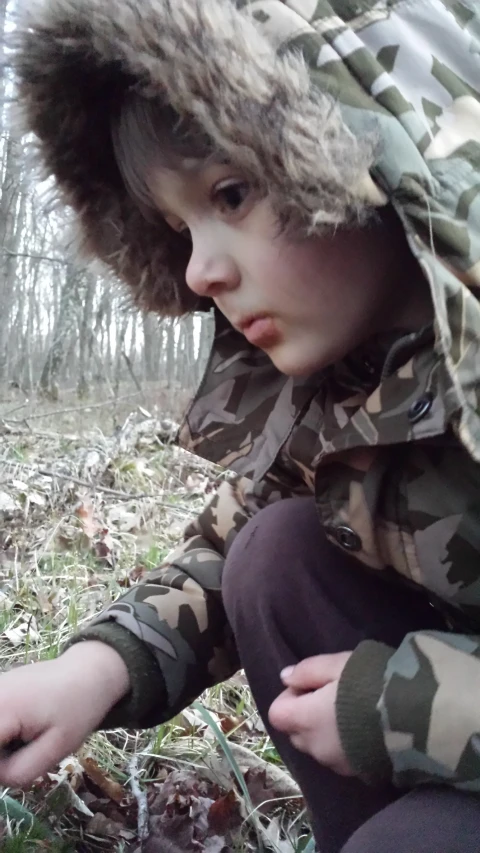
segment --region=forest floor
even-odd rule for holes
[[[10,391],[0,396],[0,666],[2,670],[57,656],[67,638],[125,589],[141,581],[147,571],[159,564],[178,541],[188,519],[198,513],[224,473],[171,445],[177,412],[170,409],[166,390],[151,388],[140,395],[125,394],[106,405],[103,391],[93,401],[80,403],[67,393],[54,405]],[[299,790],[283,766],[260,721],[242,672],[206,693],[195,704],[166,724],[145,732],[118,730],[94,734],[83,747],[23,792],[0,788],[0,849],[6,853],[49,851],[56,853],[166,853],[174,849],[212,853],[271,850],[281,853],[303,853],[313,847]]]

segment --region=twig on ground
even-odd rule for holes
[[[30,400],[28,399],[21,404],[16,406],[12,409],[7,412],[6,414],[2,415],[2,419],[8,419],[9,415],[14,413],[24,408],[29,404]]]
[[[137,802],[138,808],[137,831],[139,841],[142,842],[148,838],[149,832],[149,811],[148,806],[147,791],[142,789],[139,782],[139,778],[142,768],[139,767],[139,759],[141,755],[148,755],[151,751],[155,742],[155,737],[140,754],[136,753],[132,756],[128,766],[129,778],[129,783],[133,794]]]
[[[137,391],[117,398],[113,397],[98,403],[87,404],[83,406],[66,408],[64,409],[30,415],[23,419],[11,419],[4,415],[2,417],[3,420],[7,420],[11,423],[21,424],[28,420],[38,419],[50,417],[55,417],[59,415],[70,413],[78,413],[92,409],[96,409],[118,403],[118,402],[138,396],[142,393]]]
[[[62,479],[83,487],[91,489],[122,500],[136,500],[151,499],[156,501],[160,500],[160,496],[153,495],[148,493],[128,493],[112,489],[65,474],[61,474],[45,469],[38,469],[38,474],[48,477]],[[176,511],[178,508],[165,504],[159,504],[164,508]],[[186,510],[180,510],[182,513],[189,514]]]
[[[33,436],[35,437],[52,439],[58,441],[70,441],[75,442],[81,440],[81,436],[77,434],[67,433],[59,433],[47,430],[38,430],[31,428],[29,429],[21,428],[13,429],[8,428],[8,436]]]
[[[81,479],[67,473],[59,473],[47,469],[37,468],[34,466],[19,462],[12,463],[4,460],[0,460],[0,464],[13,465],[17,468],[31,471],[41,476],[67,481],[85,488],[123,500],[143,500],[148,499],[153,500],[162,508],[188,516],[190,512],[179,507],[164,503],[158,503],[163,496],[158,496],[154,494],[144,493],[128,493],[108,488],[98,484]]]

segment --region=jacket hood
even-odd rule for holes
[[[15,38],[15,62],[25,129],[35,132],[43,173],[54,177],[62,200],[75,210],[85,251],[105,262],[118,277],[128,284],[139,306],[173,316],[198,307],[185,285],[186,253],[183,240],[162,223],[148,223],[127,194],[113,156],[109,118],[113,104],[125,88],[133,86],[148,97],[160,97],[182,115],[193,116],[222,152],[269,194],[282,219],[308,231],[361,218],[368,207],[385,200],[369,176],[377,136],[375,131],[357,136],[349,130],[333,100],[312,83],[307,63],[299,50],[284,51],[285,44],[311,28],[302,12],[276,2],[267,5],[274,7],[273,25],[260,32],[261,4],[213,0],[23,0]],[[298,2],[290,4],[299,10],[313,4]]]

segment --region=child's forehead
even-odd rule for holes
[[[160,165],[152,168],[149,181],[151,194],[156,207],[163,213],[194,204],[205,192],[212,180],[216,178],[220,164],[210,159],[206,161],[198,158],[183,158],[172,166]]]
[[[157,163],[152,164],[151,172],[160,180],[166,176],[179,182],[199,180],[209,176],[215,167],[225,166],[229,165],[228,161],[225,157],[213,155],[206,157],[176,157],[167,164],[160,156]]]

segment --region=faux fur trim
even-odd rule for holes
[[[161,223],[148,224],[127,195],[113,157],[108,123],[109,105],[124,87],[135,83],[146,95],[163,95],[179,113],[193,116],[229,158],[269,193],[282,220],[310,231],[360,218],[372,197],[368,171],[373,159],[372,139],[355,140],[329,97],[313,87],[306,63],[298,52],[276,50],[262,34],[246,8],[239,10],[231,0],[23,0],[16,32],[14,58],[25,129],[35,132],[44,173],[55,176],[62,200],[76,211],[85,250],[107,264],[130,288],[139,306],[175,316],[198,306],[185,284],[186,254],[184,240]]]

